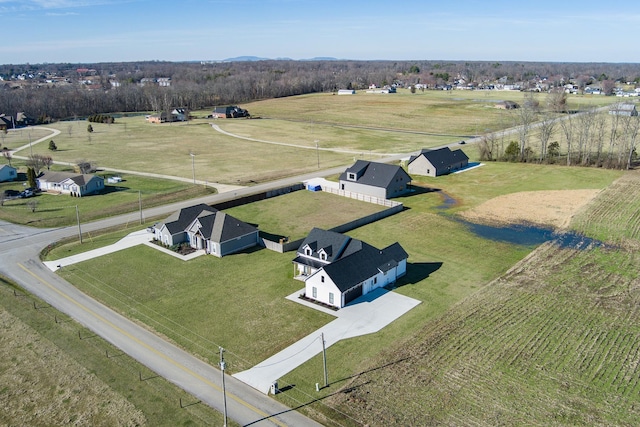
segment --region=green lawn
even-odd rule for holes
[[[305,237],[313,227],[329,229],[388,208],[382,206],[342,197],[322,192],[297,191],[286,195],[244,205],[225,210],[229,214],[250,223],[255,224],[264,232],[276,235],[289,237],[291,241]]]
[[[0,425],[59,425],[75,423],[79,425],[130,425],[141,421],[139,417],[131,419],[131,407],[142,415],[142,425],[150,426],[222,425],[222,415],[165,380],[119,350],[36,297],[27,294],[0,276],[0,316],[4,310],[18,320],[19,324],[3,324],[2,328],[12,328],[6,335],[14,334],[16,329],[29,331],[30,341],[9,343],[21,350],[9,355],[2,351],[3,359],[0,363],[0,377],[13,382],[0,385]],[[37,359],[36,365],[46,365],[47,369],[40,371],[27,364],[31,358]],[[180,409],[180,399],[188,407]]]
[[[67,195],[57,195],[45,193],[39,194],[35,197],[26,199],[6,200],[0,210],[0,218],[14,223],[38,227],[52,227],[75,224],[77,222],[76,207],[81,222],[87,222],[102,218],[138,210],[141,202],[143,209],[186,199],[199,197],[214,193],[215,189],[172,180],[162,180],[123,174],[123,182],[116,185],[105,184],[106,190],[103,194],[74,198]],[[0,191],[11,189],[21,190],[24,186],[22,182],[0,183]],[[32,205],[35,201],[35,211],[32,211]],[[104,176],[114,174],[105,174],[97,173]]]
[[[208,255],[186,263],[145,247],[139,247],[65,268],[61,274],[80,288],[130,316],[139,319],[195,353],[206,356],[212,346],[221,345],[229,350],[233,361],[229,368],[235,372],[251,366],[327,322],[329,317],[285,300],[285,296],[302,288],[303,284],[292,279],[292,253],[279,254],[266,250],[252,251],[219,259]],[[410,255],[408,272],[397,291],[422,301],[421,305],[379,334],[357,339],[360,357],[349,357],[347,349],[355,345],[351,340],[331,348],[332,357],[343,361],[336,375],[349,376],[386,346],[409,337],[429,320],[445,312],[458,301],[472,294],[530,252],[531,248],[486,241],[474,235],[438,208],[441,202],[439,192],[415,194],[401,199],[408,209],[396,215],[352,231],[350,235],[382,248],[398,240]],[[607,171],[586,169],[552,168],[556,173],[542,173],[544,166],[508,164],[490,164],[478,170],[437,180],[439,187],[461,202],[459,209],[473,206],[489,198],[509,192],[539,189],[602,187],[617,176]],[[267,207],[253,211],[255,204],[237,212],[242,219],[252,218],[280,229],[283,220],[278,209]],[[315,196],[319,194],[303,193],[277,197],[268,202],[288,206],[288,196]],[[313,384],[318,378],[300,378],[296,375],[286,381]],[[474,180],[486,180],[481,193],[476,185],[467,185]]]

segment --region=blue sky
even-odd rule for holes
[[[579,62],[640,62],[640,3],[629,1],[558,0],[548,1],[459,0],[455,2],[424,0],[387,1],[317,0],[178,0],[174,1],[156,0],[0,0],[0,27],[3,41],[0,45],[0,63],[116,62],[121,61],[164,60],[172,61],[215,60],[246,55],[273,58],[306,59],[316,57],[367,60],[470,60]]]

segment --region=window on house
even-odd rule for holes
[[[327,254],[325,252],[321,252],[320,255],[320,259],[323,260],[327,260]]]
[[[334,295],[333,293],[329,293],[329,302],[330,304],[334,304]]]
[[[356,174],[354,173],[348,173],[348,179],[351,180],[355,181],[356,179]]]
[[[317,298],[317,289],[316,287],[312,287],[312,296],[314,299]]]
[[[322,274],[321,278],[321,282],[324,283],[325,282],[325,278]]]
[[[374,277],[373,282],[375,284],[377,284],[377,277]]]
[[[305,250],[305,255],[311,255],[312,252],[310,248],[308,247],[306,247]]]

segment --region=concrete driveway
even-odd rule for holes
[[[355,300],[347,306],[335,312],[304,301],[298,298],[302,290],[290,295],[287,299],[336,316],[335,320],[250,369],[234,374],[234,377],[264,393],[269,393],[272,384],[283,376],[317,355],[322,351],[322,336],[324,336],[326,348],[342,340],[377,332],[422,302],[381,288],[380,288]]]

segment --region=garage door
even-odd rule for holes
[[[359,297],[362,296],[363,292],[363,286],[364,285],[360,284],[352,288],[345,293],[345,305],[346,305],[350,302]]]

